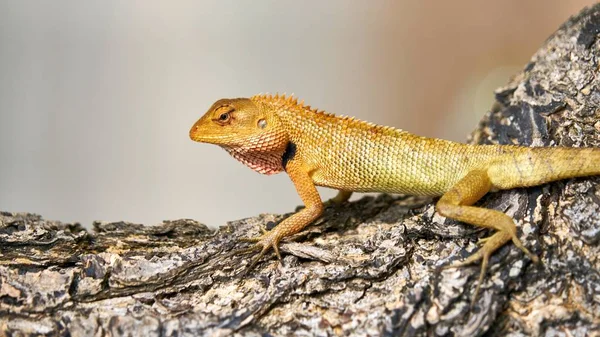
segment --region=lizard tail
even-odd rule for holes
[[[524,147],[516,147],[491,164],[488,172],[493,186],[499,189],[509,189],[517,187],[525,187],[538,185],[553,181],[570,178],[596,175],[600,175],[600,148],[579,148],[557,147],[532,148]]]

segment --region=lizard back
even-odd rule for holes
[[[276,99],[264,96],[252,98],[269,105],[276,110],[287,131],[294,148],[293,156],[300,159],[311,168],[311,177],[316,185],[349,191],[368,192],[382,192],[421,195],[441,195],[457,182],[470,170],[487,161],[495,150],[495,146],[476,146],[417,136],[402,130],[370,123],[349,117],[339,116],[315,110],[284,97]]]

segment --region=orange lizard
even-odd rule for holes
[[[348,200],[352,192],[381,192],[416,195],[441,196],[435,207],[441,215],[477,226],[496,230],[495,234],[481,240],[484,246],[464,261],[447,266],[451,268],[463,266],[482,260],[478,285],[473,298],[476,298],[491,254],[510,240],[532,260],[538,263],[538,258],[525,247],[517,236],[514,221],[501,211],[471,206],[488,192],[537,185],[560,179],[600,174],[600,149],[589,148],[541,147],[536,148],[500,145],[470,145],[417,136],[401,130],[322,112],[298,102],[296,98],[276,95],[258,95],[250,98],[220,99],[190,129],[190,138],[195,141],[219,145],[235,158],[254,170],[268,175],[286,171],[306,207],[285,219],[274,228],[251,240],[257,243],[246,251],[257,251],[258,255],[248,268],[252,268],[271,247],[281,261],[278,245],[283,238],[299,232],[322,214],[324,205],[315,186],[323,186],[340,190],[332,202],[339,203]]]

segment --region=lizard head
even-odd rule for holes
[[[267,106],[246,98],[236,98],[234,99],[222,99],[215,102],[201,118],[190,129],[189,135],[192,140],[199,142],[215,144],[221,146],[237,159],[258,172],[268,174],[276,173],[282,171],[282,158],[288,143],[288,136],[275,112]]]
[[[275,113],[247,98],[237,98],[233,99],[221,99],[214,103],[208,110],[192,127],[189,134],[191,139],[198,142],[209,143],[227,147],[247,147],[255,143],[268,147],[280,145],[284,147],[287,143],[287,137],[282,137],[284,133],[280,122]]]

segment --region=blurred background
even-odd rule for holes
[[[248,96],[261,92],[292,92],[314,107],[408,130],[422,135],[463,141],[493,103],[493,90],[523,68],[533,54],[561,23],[594,1],[573,0],[437,1],[222,1],[42,1],[0,0],[0,210],[36,212],[47,218],[91,225],[92,220],[121,220],[151,224],[167,219],[192,218],[214,227],[231,220],[269,212],[291,212],[301,202],[286,174],[265,177],[243,166],[218,147],[190,141],[187,130],[217,98]],[[321,189],[324,200],[336,194],[333,190]]]

